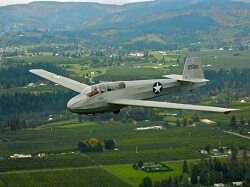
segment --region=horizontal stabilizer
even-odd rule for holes
[[[89,86],[85,84],[84,84],[68,78],[52,73],[41,69],[32,69],[34,70],[30,70],[30,72],[44,78],[60,85],[77,92],[80,93],[82,93],[83,90]]]
[[[180,81],[184,81],[188,82],[199,83],[208,82],[209,80],[202,78],[184,78],[183,75],[172,74],[170,75],[165,75],[162,77],[167,78],[168,78]]]
[[[232,111],[235,111],[240,109],[235,109],[216,107],[204,106],[185,104],[172,103],[164,102],[148,101],[142,100],[124,99],[118,99],[108,102],[111,104],[123,105],[128,106],[148,107],[155,108],[171,109],[190,110],[204,111],[213,112],[221,112],[227,114],[228,114]]]

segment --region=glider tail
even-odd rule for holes
[[[190,79],[194,78],[199,79],[204,79],[204,74],[203,72],[201,63],[200,58],[196,57],[191,57],[193,58],[187,58],[185,64],[183,72],[183,79]]]

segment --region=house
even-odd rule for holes
[[[28,83],[28,87],[34,87],[35,86],[34,83],[30,83],[29,85]]]
[[[46,157],[46,154],[44,153],[40,153],[36,156],[41,157]]]
[[[138,130],[152,130],[150,129],[160,130],[164,128],[161,126],[153,126],[151,127],[140,127],[135,129]]]
[[[32,157],[31,154],[15,154],[12,156],[9,157],[13,159],[20,158],[31,158]]]
[[[245,100],[241,100],[240,103],[246,103],[246,101]]]
[[[243,185],[242,182],[232,182],[233,186],[236,186],[234,185],[239,186]]]
[[[215,182],[214,186],[219,187],[224,187],[224,185],[225,184],[221,183],[216,184]]]
[[[201,154],[207,154],[209,153],[205,150],[201,150]]]

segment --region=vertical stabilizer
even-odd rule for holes
[[[204,74],[202,69],[201,62],[199,57],[191,57],[193,58],[188,58],[186,59],[184,68],[183,73],[183,79],[191,79],[193,78],[204,79]]]

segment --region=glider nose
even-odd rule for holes
[[[67,103],[67,107],[70,111],[74,110],[75,107],[74,106],[75,102],[76,104],[75,98],[73,98]]]
[[[75,97],[70,100],[67,104],[67,108],[72,112],[77,112],[77,110],[81,109],[83,107],[83,103],[87,100],[87,98],[84,94],[84,97],[83,95],[79,95]]]

